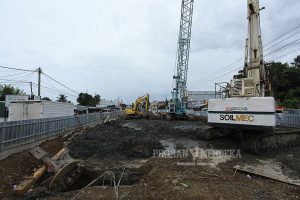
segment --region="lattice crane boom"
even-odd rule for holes
[[[178,40],[176,64],[176,69],[175,74],[173,77],[174,82],[172,94],[172,103],[170,106],[170,113],[180,115],[185,114],[185,109],[187,101],[186,90],[187,75],[189,58],[190,47],[191,31],[192,24],[193,8],[194,0],[182,0],[181,11],[180,28]]]

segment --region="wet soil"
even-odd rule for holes
[[[67,199],[118,199],[299,199],[300,187],[292,185],[255,175],[237,171],[232,168],[242,160],[238,159],[206,159],[194,160],[192,156],[180,158],[176,157],[165,157],[153,156],[155,151],[164,149],[175,150],[181,149],[185,150],[197,147],[205,149],[221,150],[232,149],[239,149],[239,140],[235,138],[221,138],[208,141],[200,140],[205,130],[205,125],[198,121],[175,121],[153,120],[125,120],[107,124],[100,124],[74,139],[68,145],[71,155],[76,158],[84,160],[85,169],[81,178],[68,192],[50,192],[45,188],[36,187],[31,194],[21,198],[58,200]],[[290,157],[285,156],[292,153],[294,160],[299,149],[285,149],[282,154],[271,153],[264,155],[253,155],[249,156],[242,152],[242,158],[254,160],[258,157],[262,159],[270,157],[280,159],[290,167],[294,166],[296,162],[290,162]],[[88,188],[83,189],[86,185],[108,171],[113,172],[115,180],[120,181],[117,193],[112,181],[112,175],[101,178]],[[195,165],[185,165],[181,163],[195,163]],[[34,162],[29,168],[37,167]],[[25,170],[23,174],[30,173]]]
[[[30,176],[33,172],[33,170],[38,168],[42,164],[32,156],[27,150],[23,152],[14,154],[5,159],[0,161],[0,199],[4,199],[10,197],[13,199],[17,198],[13,196],[13,189],[14,185],[18,183],[22,180],[24,176]],[[51,140],[45,141],[39,146],[52,156],[56,154],[63,146],[64,139],[62,137],[58,137],[58,138]]]

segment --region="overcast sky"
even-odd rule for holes
[[[130,102],[138,96],[149,92],[151,100],[157,100],[169,97],[171,92],[179,27],[181,0],[116,0],[112,1],[96,0],[0,0],[0,65],[28,69],[35,69],[40,66],[43,71],[76,91],[100,94],[103,99],[115,99],[119,96],[126,102]],[[220,73],[217,79],[210,80],[211,75],[240,59],[244,56],[245,39],[247,34],[246,0],[195,0],[192,33],[190,62],[188,74],[188,90],[214,90],[214,82],[229,81],[235,71],[228,74]],[[263,43],[267,43],[296,26],[300,23],[300,0],[261,0],[261,5],[267,8],[261,12],[261,20]],[[13,75],[22,72],[0,69],[0,76],[7,79],[22,80],[37,82],[37,75],[28,73]],[[42,83],[45,87],[66,91],[65,89],[43,76]],[[268,57],[264,60],[273,59],[300,47],[298,43],[293,46]],[[300,50],[277,60],[291,63]],[[43,88],[41,96],[47,96],[55,100],[58,95]],[[18,85],[29,94],[29,85]],[[70,99],[75,103],[74,93],[68,91]],[[289,39],[292,41],[300,37],[299,34]],[[280,47],[278,46],[268,50],[265,54]]]

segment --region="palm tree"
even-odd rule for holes
[[[61,102],[68,102],[67,97],[66,95],[62,94],[60,94],[59,97],[57,97],[58,100],[56,101]]]

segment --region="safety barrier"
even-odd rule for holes
[[[0,123],[0,151],[1,151],[22,145],[29,144],[37,141],[43,139],[55,136],[65,131],[73,129],[79,126],[97,122],[103,122],[108,116],[117,119],[121,117],[122,113],[119,111],[115,111],[113,112],[97,113],[93,113],[81,115],[77,115],[61,117],[47,118],[17,121],[3,122]]]

